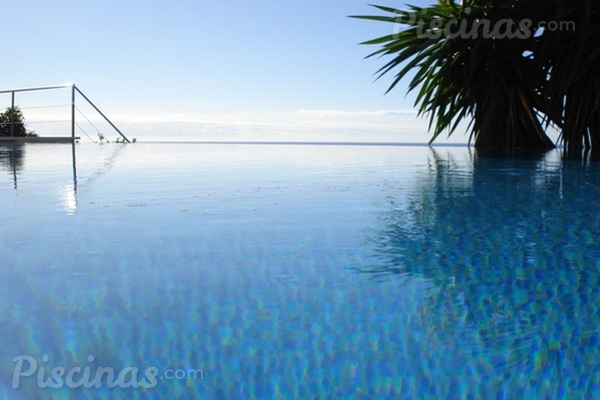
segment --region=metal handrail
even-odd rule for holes
[[[16,89],[4,90],[0,91],[0,94],[9,93],[23,92],[30,91],[49,90],[54,89],[66,88],[74,86],[74,84],[70,83],[68,84],[55,85],[51,86],[39,87],[32,88]]]
[[[85,95],[84,95],[82,91],[73,84],[73,90],[78,92],[99,114],[116,130],[127,143],[130,143],[129,139],[103,114],[97,106],[92,103],[90,99]],[[73,107],[75,107],[75,103],[73,100]],[[73,120],[74,122],[74,118],[73,116]],[[73,97],[74,99],[74,94]]]
[[[0,94],[12,93],[11,109],[15,109],[15,93],[22,92],[35,91],[70,88],[72,89],[71,110],[71,128],[73,141],[75,138],[75,111],[76,93],[78,93],[94,108],[127,143],[131,142],[108,118],[79,88],[78,89],[74,83],[65,84],[39,87],[18,89],[0,90]],[[13,137],[14,126],[16,123],[12,121],[7,124],[11,124],[11,137]]]

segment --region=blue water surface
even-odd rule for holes
[[[600,165],[561,161],[556,151],[535,159],[498,159],[481,157],[467,148],[432,148],[411,146],[141,144],[76,144],[74,157],[71,145],[32,144],[0,147],[0,398],[14,399],[600,399]],[[102,370],[109,369],[123,378],[112,388]]]

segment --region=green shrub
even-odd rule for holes
[[[37,136],[33,131],[27,131],[24,119],[23,114],[19,107],[8,107],[5,112],[0,114],[0,136],[5,137],[15,136],[16,137]]]

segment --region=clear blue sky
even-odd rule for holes
[[[363,0],[245,1],[33,1],[21,0],[3,3],[2,50],[4,62],[0,66],[0,88],[4,89],[74,82],[106,112],[124,124],[165,117],[171,121],[216,121],[261,123],[295,121],[298,126],[310,126],[308,119],[320,126],[344,129],[353,123],[367,134],[371,125],[392,135],[396,125],[398,132],[417,134],[416,140],[427,141],[426,122],[405,110],[413,109],[413,97],[405,97],[405,85],[387,95],[383,95],[392,76],[374,83],[374,71],[384,63],[381,59],[363,59],[376,48],[357,45],[362,41],[393,32],[393,25],[347,18],[353,14],[366,14],[377,12]],[[381,4],[403,7],[404,2],[389,1]],[[432,1],[416,0],[410,4],[425,5]],[[398,135],[398,141],[406,140],[406,136]],[[456,138],[465,140],[460,131]],[[403,110],[392,113],[385,110]]]

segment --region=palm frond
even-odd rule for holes
[[[600,2],[592,0],[573,2],[565,0],[548,0],[544,2],[533,2],[525,0],[465,0],[460,4],[452,0],[439,0],[437,5],[423,8],[409,5],[406,10],[374,5],[373,7],[387,15],[354,16],[361,19],[392,23],[404,27],[399,32],[364,42],[364,44],[381,46],[369,56],[392,57],[376,73],[378,79],[394,73],[388,92],[396,87],[411,72],[415,72],[408,86],[408,91],[418,90],[415,103],[419,115],[428,116],[432,142],[445,130],[450,136],[466,118],[469,122],[467,132],[476,147],[487,147],[507,149],[522,148],[550,148],[554,145],[543,130],[550,125],[562,128],[561,141],[576,152],[582,145],[600,149],[600,50],[596,47],[600,39]],[[481,20],[487,19],[492,27],[497,22],[530,20],[534,26],[544,21],[574,21],[578,28],[576,32],[553,31],[548,29],[518,38],[494,38],[483,34]],[[458,21],[469,29],[470,34],[446,38],[444,29],[451,21]]]

